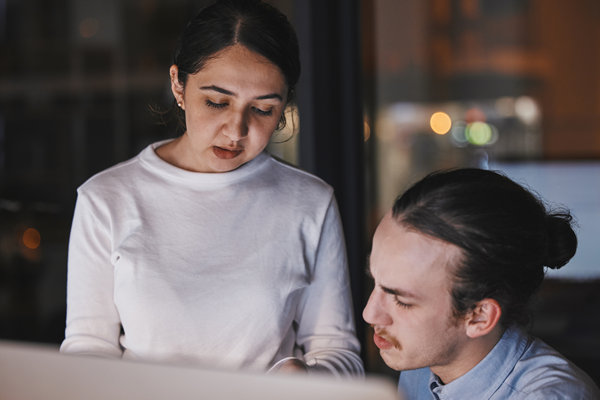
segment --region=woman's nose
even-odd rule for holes
[[[230,114],[227,122],[223,130],[224,135],[228,137],[231,141],[238,141],[247,136],[248,132],[248,127],[247,116],[245,111],[235,111]]]

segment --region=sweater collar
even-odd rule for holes
[[[270,157],[266,151],[261,152],[258,156],[237,168],[231,171],[219,173],[206,173],[189,171],[175,166],[160,158],[156,153],[157,148],[174,139],[169,139],[149,144],[138,156],[143,165],[153,172],[167,179],[189,184],[195,186],[225,186],[247,178],[253,175],[267,164]]]

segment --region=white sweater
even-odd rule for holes
[[[354,326],[343,233],[332,189],[316,177],[283,164],[264,153],[236,170],[225,173],[196,173],[180,169],[160,159],[154,151],[161,142],[149,146],[134,158],[95,175],[79,188],[69,244],[66,333],[61,352],[112,356],[144,360],[198,364],[210,367],[265,370],[284,357],[300,355],[310,366],[342,374],[359,374],[363,373]]]

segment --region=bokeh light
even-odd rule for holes
[[[493,133],[492,127],[488,124],[484,122],[474,122],[467,125],[465,132],[466,139],[473,145],[482,146],[488,144],[492,141]]]
[[[523,121],[528,124],[532,124],[536,122],[540,117],[540,111],[538,106],[535,100],[530,97],[526,96],[522,96],[517,98],[515,102],[515,112],[518,117]]]
[[[430,121],[430,126],[434,133],[441,135],[444,135],[449,132],[452,126],[452,121],[449,115],[444,112],[436,112],[431,115]]]
[[[465,117],[464,115],[465,122],[469,123],[478,122],[485,122],[487,118],[485,112],[478,107],[472,107],[465,111]]]
[[[34,228],[29,228],[24,231],[22,238],[22,241],[25,247],[26,247],[33,250],[38,248],[40,246],[41,240],[41,236],[39,232],[39,231]]]
[[[453,124],[450,134],[452,141],[456,147],[465,147],[469,144],[465,134],[466,128],[466,124],[462,121],[458,121]]]

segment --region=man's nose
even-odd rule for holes
[[[376,287],[372,292],[366,305],[363,311],[363,319],[368,323],[372,325],[379,325],[383,326],[391,324],[392,320],[386,308],[384,300],[385,293],[384,293]]]

